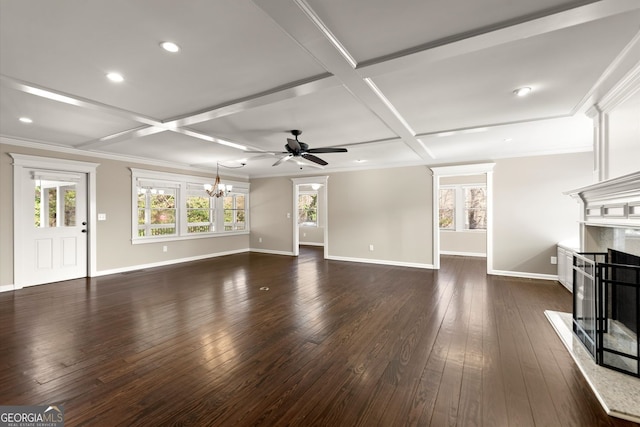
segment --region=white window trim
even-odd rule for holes
[[[232,194],[245,194],[245,230],[239,231],[224,231],[223,198],[214,198],[216,216],[215,220],[216,231],[204,233],[187,233],[186,197],[189,190],[189,186],[211,184],[214,178],[188,175],[134,168],[129,168],[131,172],[131,199],[132,203],[131,220],[131,238],[132,244],[140,244],[219,237],[238,235],[245,235],[250,233],[249,197],[250,183],[241,181],[223,180],[222,183],[233,186]],[[148,181],[158,181],[159,184],[173,186],[179,191],[176,203],[177,209],[177,234],[160,236],[138,236],[138,198],[137,189],[139,180]]]

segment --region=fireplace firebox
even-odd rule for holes
[[[619,251],[610,249],[605,253],[595,252],[579,253],[574,255],[573,331],[599,365],[635,376],[640,378],[640,343],[638,339],[638,331],[640,324],[640,257]]]

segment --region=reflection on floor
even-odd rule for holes
[[[640,423],[640,379],[597,365],[586,350],[574,335],[571,328],[572,320],[572,314],[546,310],[545,314],[585,377],[604,409],[609,415]]]

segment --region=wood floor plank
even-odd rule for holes
[[[633,424],[607,416],[545,318],[544,309],[569,311],[572,296],[558,283],[486,275],[485,259],[444,256],[439,271],[324,260],[322,248],[303,247],[299,257],[247,253],[114,275],[42,285],[0,295],[0,405],[61,404],[65,409],[65,421],[68,426],[159,425],[230,426],[373,426],[517,426],[538,425],[579,426],[628,426]]]

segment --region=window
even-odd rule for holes
[[[176,202],[177,194],[177,190],[173,188],[158,186],[141,186],[137,188],[138,198],[138,237],[150,236],[177,235],[177,230],[176,224],[177,212]]]
[[[317,206],[318,198],[318,191],[313,192],[308,192],[300,193],[298,199],[298,224],[301,226],[310,226],[317,227],[318,224],[317,219],[318,210]]]
[[[440,188],[439,199],[439,224],[441,230],[463,231],[470,230],[486,230],[486,186],[475,184],[473,185],[460,185],[444,186]]]
[[[471,230],[478,229],[486,230],[486,187],[463,187],[464,193],[465,209],[464,213],[465,223],[465,229]]]
[[[215,231],[215,203],[212,199],[203,189],[203,185],[193,184],[189,184],[186,200],[187,226],[187,233],[207,233]]]
[[[442,229],[455,230],[455,195],[456,191],[455,188],[441,188],[439,195],[439,220],[440,228]]]
[[[240,231],[245,230],[245,217],[246,213],[245,208],[245,195],[232,193],[231,195],[224,197],[224,223],[225,231]]]
[[[136,169],[132,169],[132,184],[135,197],[133,219],[134,227],[132,235],[133,242],[172,240],[202,237],[212,237],[232,233],[249,233],[248,218],[248,202],[249,184],[245,182],[225,182],[233,185],[234,189],[232,194],[218,198],[209,196],[204,190],[204,184],[210,183],[212,179]]]

